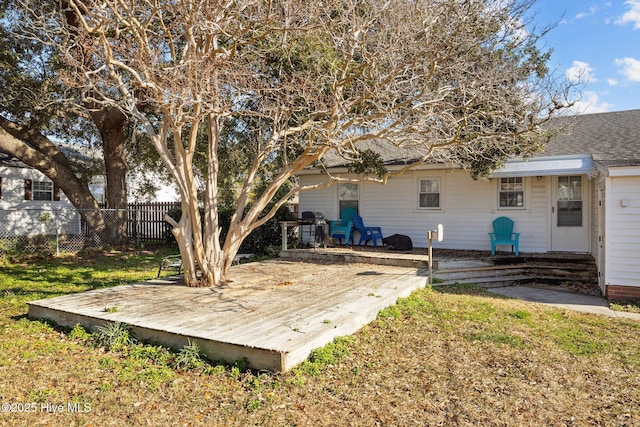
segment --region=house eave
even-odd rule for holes
[[[596,173],[596,164],[591,155],[570,155],[564,156],[536,157],[529,159],[511,159],[507,161],[503,167],[495,171],[491,174],[491,178],[506,177],[545,176],[572,175],[583,175],[594,176]],[[426,163],[411,169],[416,170],[426,170],[459,169],[460,167],[456,165],[437,163]],[[350,173],[346,167],[333,167],[328,169],[333,175]],[[297,175],[311,175],[320,173],[320,170],[316,168],[311,168],[303,170]],[[395,171],[401,169],[407,165],[393,164],[395,165],[385,165],[389,171]],[[633,170],[640,170],[640,166],[638,166]]]
[[[574,155],[572,156],[536,157],[529,159],[514,159],[507,161],[505,165],[500,169],[493,172],[491,176],[495,178],[500,177],[545,176],[570,175],[580,175],[585,174],[593,177],[596,170],[594,162],[591,155]]]
[[[455,165],[439,163],[425,163],[418,166],[412,167],[411,170],[441,170],[460,169],[460,167]],[[325,169],[333,175],[342,175],[350,173],[347,167],[343,166],[339,166],[335,167],[330,167]],[[319,168],[311,167],[303,170],[297,173],[298,176],[305,175],[316,175],[320,173],[325,173]],[[399,171],[408,165],[403,163],[403,164],[398,163],[396,164],[386,164],[385,167],[389,172]]]
[[[607,176],[612,177],[625,177],[640,176],[640,166],[635,166],[631,167],[607,167]]]

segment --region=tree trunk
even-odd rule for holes
[[[211,278],[211,285],[218,284],[226,280],[226,275],[223,267],[224,263],[224,254],[221,248],[220,239],[220,228],[218,212],[219,196],[218,180],[219,168],[218,150],[220,130],[220,118],[216,116],[210,115],[207,117],[208,133],[208,144],[207,159],[208,163],[207,178],[205,193],[205,204],[203,237],[205,248],[205,257],[210,262]]]
[[[126,178],[127,166],[125,154],[125,138],[124,127],[128,118],[118,109],[111,107],[106,107],[92,113],[92,118],[98,129],[103,145],[103,154],[105,166],[106,184],[105,200],[107,209],[115,210],[115,213],[108,212],[112,215],[116,225],[113,229],[112,241],[121,244],[125,242],[127,227],[127,193]]]

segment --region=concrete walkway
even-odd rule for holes
[[[492,288],[486,289],[490,292],[513,298],[531,302],[541,303],[546,305],[573,310],[586,313],[597,314],[620,318],[627,318],[640,320],[640,314],[616,311],[610,309],[608,302],[605,298],[552,290],[540,288],[521,286],[512,286],[508,287]]]

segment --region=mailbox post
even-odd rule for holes
[[[432,264],[433,266],[432,257],[432,240],[434,239],[440,242],[443,240],[443,225],[439,223],[436,230],[431,230],[427,231],[428,245],[428,269],[429,277],[428,281],[429,285],[433,285]]]

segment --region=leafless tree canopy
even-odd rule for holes
[[[359,158],[359,142],[378,138],[415,153],[414,167],[432,156],[464,164],[495,162],[511,154],[528,155],[540,146],[537,125],[566,104],[566,87],[558,86],[546,69],[547,56],[536,47],[539,35],[527,31],[524,20],[531,0],[304,0],[225,0],[61,0],[58,13],[42,15],[35,1],[30,5],[36,23],[47,28],[49,42],[57,44],[69,69],[64,83],[82,89],[87,102],[120,108],[146,132],[179,185],[184,215],[174,229],[186,265],[185,278],[189,285],[222,283],[244,237],[268,218],[263,211],[278,189],[293,175],[332,152],[351,160]],[[244,185],[236,201],[237,209],[225,241],[220,243],[217,216],[218,149],[223,127],[230,123],[254,134],[252,164],[244,174]],[[208,143],[204,218],[200,218],[193,163],[199,128],[207,129]],[[246,209],[258,169],[277,158],[280,162],[268,187],[250,209]],[[203,274],[199,280],[196,276],[196,261]],[[328,183],[339,178],[328,176]]]

